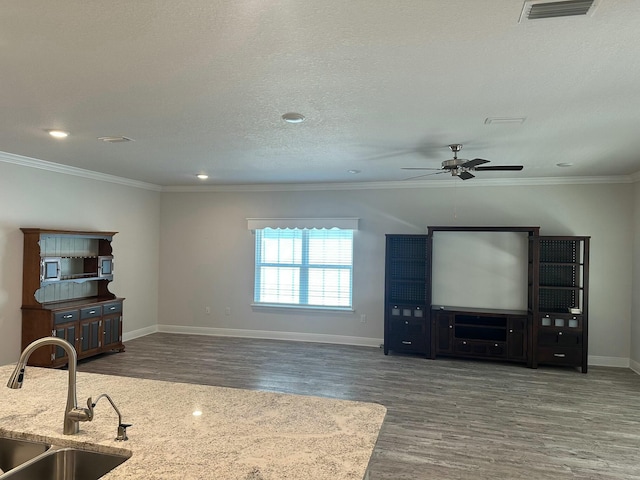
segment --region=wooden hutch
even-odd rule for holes
[[[31,228],[21,228],[24,235],[22,313],[22,349],[38,338],[53,336],[66,339],[75,347],[79,359],[113,350],[124,351],[122,340],[122,322],[123,298],[118,298],[108,290],[108,284],[113,278],[113,259],[111,242],[116,232],[101,232],[73,231]],[[28,364],[45,367],[60,367],[69,362],[63,348],[52,346],[43,346],[32,353]]]

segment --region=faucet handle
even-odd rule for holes
[[[88,416],[88,421],[92,421],[94,416],[94,410],[95,404],[92,400],[92,396],[87,399],[87,407],[86,411]]]
[[[75,407],[67,412],[66,416],[74,421],[79,422],[92,421],[94,416],[94,411],[93,407],[96,405],[92,401],[90,396],[87,401],[87,408],[83,408]]]
[[[131,425],[133,424],[120,423],[118,427],[118,432],[117,436],[115,440],[118,441],[127,441],[128,439],[127,433],[126,431],[127,427],[133,426]]]

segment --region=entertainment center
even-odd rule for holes
[[[589,236],[539,236],[540,227],[482,227],[437,226],[428,228],[427,234],[410,235],[386,234],[384,352],[418,353],[433,359],[439,356],[491,359],[522,363],[534,369],[543,364],[577,367],[587,374]],[[475,233],[477,242],[460,250],[457,241]]]

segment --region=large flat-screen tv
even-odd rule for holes
[[[514,310],[526,310],[528,302],[528,232],[464,231],[445,231],[433,231],[432,270],[432,304],[450,307],[463,307]]]

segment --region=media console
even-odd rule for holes
[[[589,236],[540,236],[538,227],[479,227],[445,226],[428,228],[428,234],[386,234],[384,352],[386,356],[390,351],[419,354],[434,359],[438,356],[452,356],[491,359],[523,363],[532,368],[542,364],[577,367],[587,374],[588,322]],[[525,310],[492,309],[463,306],[432,305],[433,234],[437,232],[514,232],[528,236],[528,245],[522,254],[526,256],[525,283],[522,287],[527,305]],[[460,288],[454,282],[451,289]]]
[[[480,358],[491,358],[519,362],[527,362],[527,338],[528,316],[527,311],[482,309],[475,309],[460,307],[433,306],[432,313],[434,332],[433,351],[436,355],[450,355]]]

